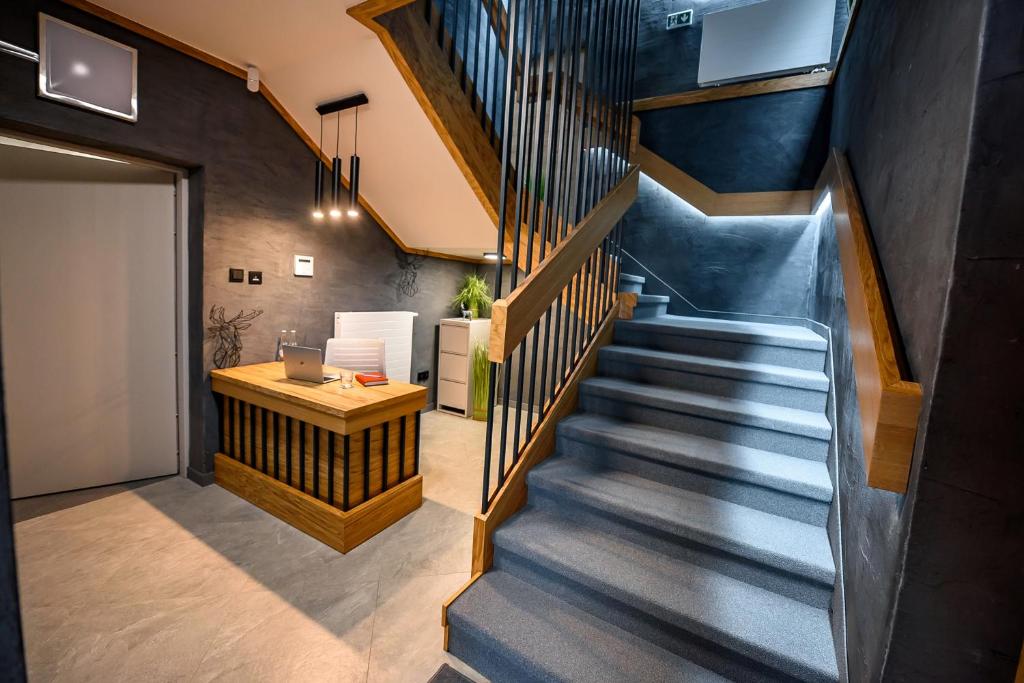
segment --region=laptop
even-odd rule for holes
[[[283,353],[286,378],[322,384],[340,379],[340,374],[324,374],[321,349],[296,346],[283,346]]]

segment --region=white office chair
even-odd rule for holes
[[[327,340],[324,364],[359,372],[385,372],[385,343],[383,339],[361,338],[331,338]]]

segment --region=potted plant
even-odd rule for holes
[[[489,371],[489,363],[486,345],[478,343],[473,350],[471,357],[471,368],[473,380],[473,411],[472,416],[474,420],[482,421],[487,419],[488,405]]]
[[[452,305],[457,311],[470,310],[473,319],[477,319],[490,307],[493,302],[488,284],[483,277],[475,274],[466,274],[461,289],[452,301]]]

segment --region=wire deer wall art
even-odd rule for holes
[[[263,309],[252,310],[247,313],[241,311],[231,319],[225,321],[225,312],[224,307],[215,305],[210,308],[209,319],[211,325],[207,328],[208,338],[213,340],[215,344],[213,359],[215,366],[220,369],[239,365],[242,346],[241,333],[250,328],[253,320],[263,314]]]

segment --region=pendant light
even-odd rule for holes
[[[320,143],[318,147],[318,153],[316,157],[315,179],[314,206],[312,212],[312,218],[318,221],[324,219],[324,213],[322,208],[323,190],[323,177],[324,165],[321,158],[322,152],[323,118],[321,115],[320,120]]]
[[[339,220],[341,217],[340,201],[341,181],[341,160],[339,156],[340,128],[340,112],[337,116],[336,149],[332,162],[331,197],[332,199],[329,214],[332,220]]]
[[[349,207],[347,212],[349,217],[356,217],[359,215],[358,208],[358,195],[360,164],[360,160],[358,154],[358,121],[359,107],[356,105],[355,112],[354,145],[353,152],[350,162],[349,187]]]
[[[361,92],[343,98],[322,103],[317,105],[316,110],[321,118],[321,146],[322,144],[322,117],[335,113],[339,113],[335,155],[332,161],[332,169],[331,204],[329,212],[330,217],[336,220],[341,217],[340,201],[341,185],[341,163],[338,146],[340,138],[340,112],[355,107],[356,113],[353,155],[351,159],[349,179],[349,205],[346,213],[353,218],[359,215],[358,203],[360,162],[357,151],[358,133],[358,107],[369,103],[366,94]]]

